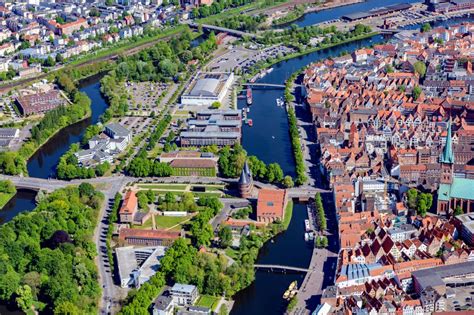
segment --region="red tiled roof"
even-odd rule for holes
[[[259,191],[258,195],[257,210],[257,216],[274,216],[282,218],[284,213],[285,194],[286,194],[285,190],[277,189],[272,189],[264,188]]]
[[[119,214],[131,214],[136,211],[138,203],[137,202],[137,198],[135,192],[131,191],[128,191],[125,196],[124,202],[123,202],[122,206],[119,211]]]

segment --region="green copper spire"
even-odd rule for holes
[[[454,156],[452,146],[452,139],[451,122],[451,118],[448,123],[447,129],[447,133],[445,145],[441,158],[441,163],[452,164],[454,163]]]

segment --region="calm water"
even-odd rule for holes
[[[377,8],[384,6],[402,3],[414,3],[421,2],[418,0],[368,0],[363,2],[339,7],[318,12],[314,12],[306,14],[299,19],[290,24],[295,24],[300,27],[308,26],[324,22],[329,20],[338,19],[347,14],[355,13],[360,12],[366,12],[372,9]]]
[[[15,216],[21,212],[26,211],[30,211],[34,209],[36,205],[35,201],[36,193],[35,191],[20,189],[18,189],[17,194],[5,205],[3,209],[0,210],[0,225],[1,225],[11,220]]]
[[[29,176],[34,177],[43,178],[54,177],[56,172],[56,167],[60,158],[69,148],[72,143],[80,142],[87,127],[98,122],[100,116],[107,109],[107,104],[100,92],[100,79],[103,75],[96,75],[86,80],[81,83],[80,90],[88,95],[92,102],[91,105],[92,113],[91,117],[87,119],[65,128],[59,132],[45,144],[32,156],[27,165]]]
[[[287,114],[285,109],[277,106],[276,99],[283,96],[283,89],[253,89],[253,104],[248,115],[253,121],[253,127],[243,126],[243,145],[249,155],[255,155],[267,163],[275,162],[279,163],[286,174],[294,174],[294,162],[288,130]],[[258,314],[283,314],[286,309],[286,302],[281,298],[284,292],[292,281],[297,280],[300,285],[304,278],[304,274],[292,274],[270,273],[263,271],[257,271],[254,283],[234,296],[235,302],[231,315]],[[258,263],[266,264],[271,263],[302,267],[307,267],[310,263],[312,248],[304,239],[304,221],[307,217],[305,205],[295,204],[291,223],[287,231],[275,237],[274,242],[267,242],[259,253]],[[267,83],[284,84],[286,80],[292,73],[313,62],[330,57],[339,56],[341,52],[354,50],[366,46],[382,42],[383,36],[375,36],[371,38],[312,53],[301,57],[282,62],[273,66],[274,70],[258,81]],[[245,107],[245,100],[239,100],[239,108]]]

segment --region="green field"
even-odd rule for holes
[[[290,199],[287,204],[285,211],[284,217],[283,224],[285,230],[287,229],[291,221],[293,209],[293,201]]]
[[[14,197],[15,193],[0,193],[0,209],[1,209]]]
[[[198,300],[196,303],[197,306],[206,307],[207,307],[214,311],[217,306],[220,299],[220,297],[216,297],[208,295],[202,295]]]
[[[157,228],[167,229],[191,218],[191,217],[192,216],[188,215],[183,217],[165,216],[155,216],[155,223]]]

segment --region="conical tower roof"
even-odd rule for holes
[[[251,183],[251,173],[247,162],[246,160],[239,179],[239,184],[242,185],[247,185]]]
[[[453,164],[454,162],[454,156],[452,146],[452,139],[451,122],[451,118],[448,123],[447,129],[447,133],[445,145],[442,154],[441,159],[441,163],[449,164]]]

